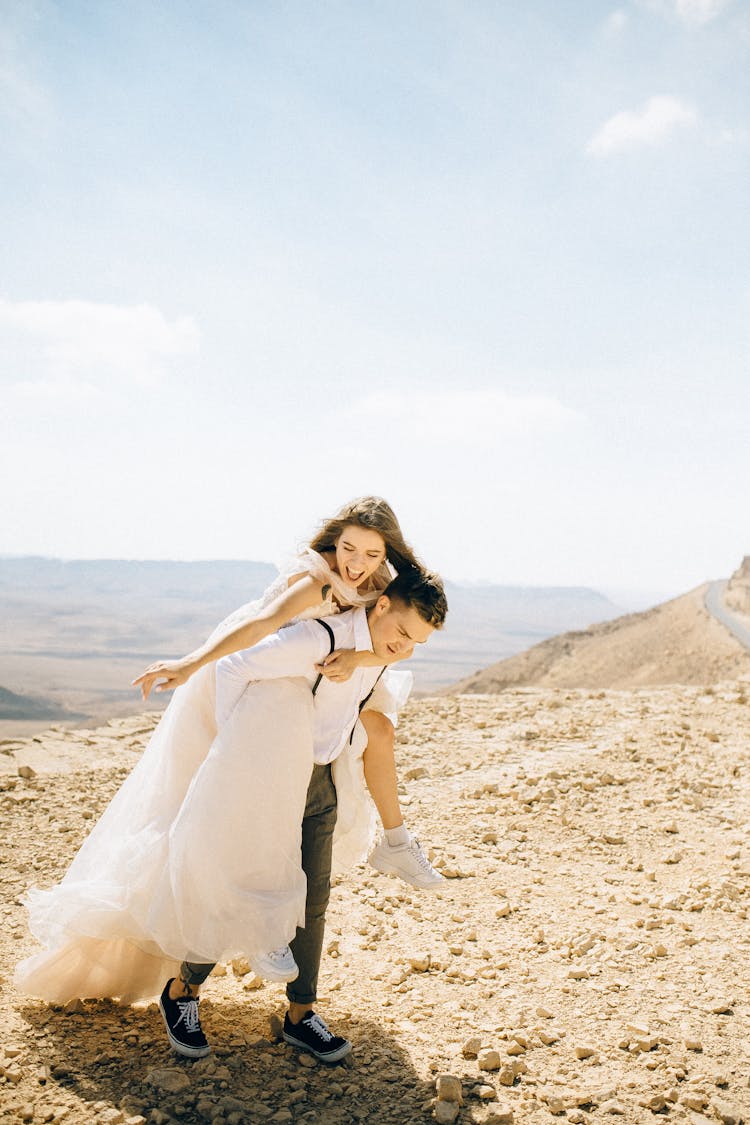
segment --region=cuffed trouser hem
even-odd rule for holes
[[[287,989],[287,997],[290,1003],[309,1006],[315,1003],[317,999],[317,995],[303,995],[292,993],[288,987]]]
[[[308,791],[302,827],[302,866],[307,878],[307,892],[304,928],[299,928],[290,944],[300,975],[287,985],[286,995],[290,1002],[303,1005],[313,1004],[317,998],[317,983],[323,944],[326,911],[330,895],[333,838],[337,813],[337,798],[330,765],[314,765]]]
[[[203,984],[215,966],[215,963],[208,964],[200,963],[192,963],[185,961],[180,965],[179,978],[185,983],[191,986],[198,986]]]

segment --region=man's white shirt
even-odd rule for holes
[[[216,715],[219,726],[226,722],[249,683],[260,680],[301,676],[308,682],[311,693],[318,675],[313,665],[321,663],[330,652],[330,639],[327,631],[316,619],[307,619],[281,629],[252,647],[219,659],[216,669]],[[316,692],[313,710],[313,735],[314,759],[317,764],[326,764],[333,761],[343,749],[357,720],[360,704],[376,683],[380,671],[378,667],[355,668],[349,680],[337,684],[323,677]],[[324,619],[334,634],[334,649],[373,650],[365,608],[358,607]]]

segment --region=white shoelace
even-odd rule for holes
[[[416,838],[412,838],[409,850],[415,857],[422,869],[430,873],[434,873],[434,869],[431,864]]]
[[[194,1033],[200,1031],[200,1024],[198,1014],[198,1001],[195,999],[178,999],[176,1002],[180,1010],[180,1017],[176,1022],[175,1026],[179,1025],[183,1021],[188,1033]]]
[[[320,1038],[327,1042],[333,1039],[333,1035],[316,1012],[310,1018],[304,1021]]]
[[[287,945],[269,952],[267,955],[269,959],[275,962],[286,960],[287,955],[291,955],[290,947]]]

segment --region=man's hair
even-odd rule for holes
[[[383,594],[391,599],[400,601],[406,605],[415,609],[421,618],[427,623],[437,629],[441,628],[447,615],[448,607],[442,580],[438,574],[428,571],[420,566],[410,566],[401,571],[384,590]]]

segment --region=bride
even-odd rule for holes
[[[351,606],[373,605],[397,569],[418,565],[387,502],[377,497],[364,497],[345,506],[298,555],[260,599],[240,608],[222,623],[203,646],[178,662],[152,664],[137,680],[146,698],[151,689],[178,688],[142,757],[81,848],[60,884],[47,891],[32,888],[27,897],[31,931],[46,948],[17,966],[15,982],[20,991],[60,1004],[73,998],[116,996],[127,1002],[156,994],[166,976],[174,974],[190,945],[190,936],[175,924],[174,903],[193,894],[190,847],[211,853],[211,823],[190,822],[191,784],[216,737],[214,660],[253,644],[294,619],[329,616]],[[374,834],[373,811],[362,790],[365,779],[380,812],[385,832],[372,857],[373,866],[427,888],[442,882],[403,823],[397,796],[392,727],[410,689],[411,675],[388,668],[362,713],[349,745],[333,766],[339,811],[335,844],[339,868],[366,856]],[[290,892],[279,894],[258,888],[250,918],[243,909],[243,932],[227,926],[233,889],[227,880],[225,907],[208,939],[212,961],[240,955],[263,961],[263,950],[277,954],[294,933],[304,895],[304,875],[300,869],[285,881]],[[246,736],[257,783],[247,802],[264,795],[264,783],[278,767],[279,756],[269,749],[267,723],[262,743],[251,714]],[[381,664],[373,653],[333,653],[319,670],[333,679],[346,679],[357,663]],[[296,839],[300,824],[274,823],[274,837]],[[253,848],[251,807],[241,846],[248,853]],[[190,841],[175,839],[176,822],[190,826]],[[273,729],[270,733],[284,747],[284,731]],[[284,728],[284,712],[275,725]]]

